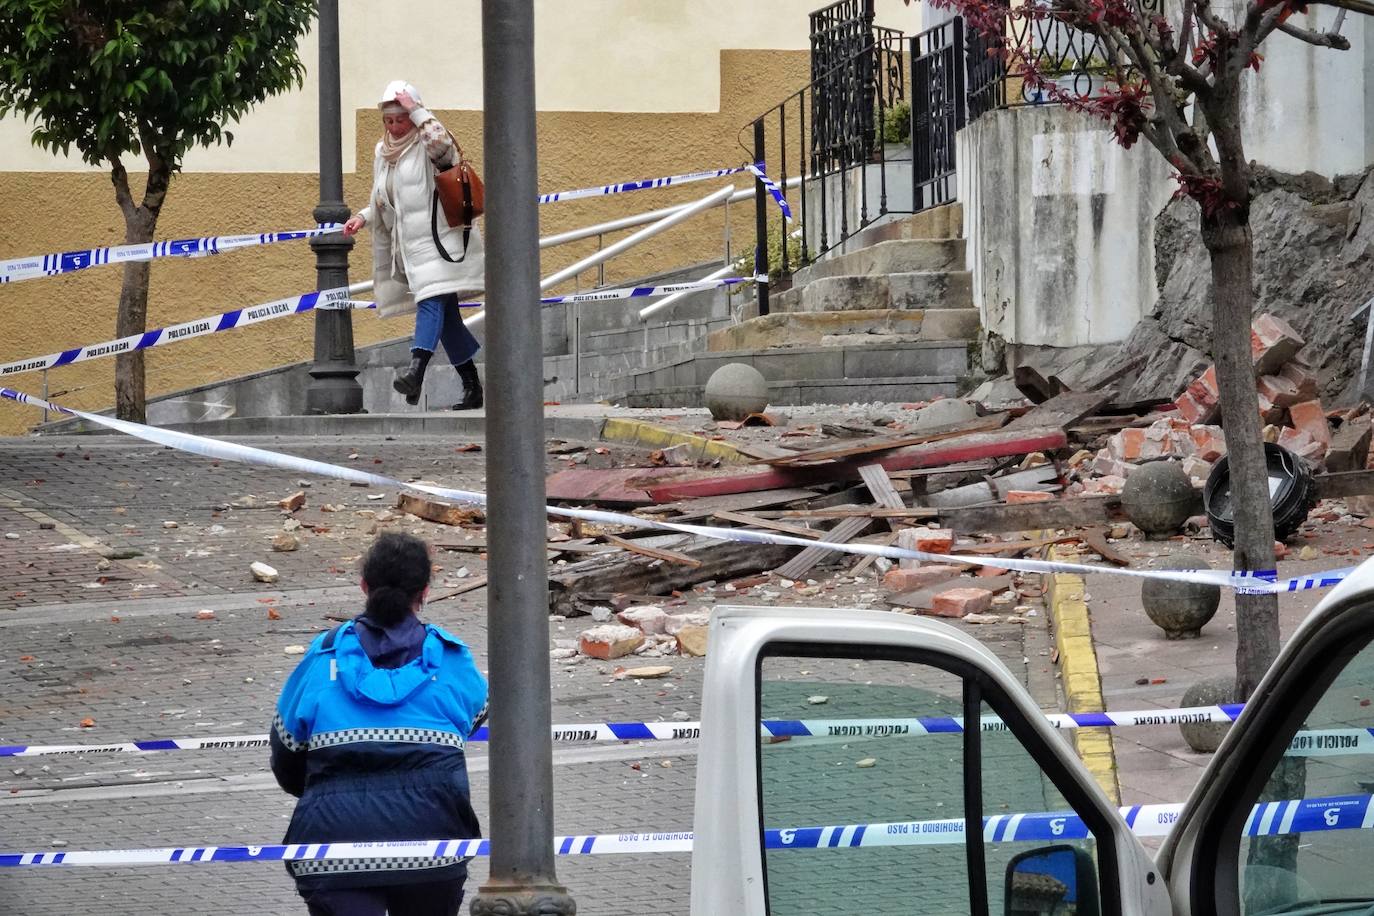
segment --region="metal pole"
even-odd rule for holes
[[[351,213],[343,198],[338,0],[320,0],[318,7],[319,35],[319,157],[320,203],[312,212],[316,222],[345,222]],[[363,390],[357,379],[351,309],[315,311],[313,364],[309,372],[311,379],[306,391],[305,410],[307,414],[343,414],[363,412]],[[327,289],[348,286],[348,256],[354,241],[337,234],[313,238],[310,244],[316,255],[317,289]]]
[[[557,881],[554,861],[551,717],[544,467],[542,341],[538,223],[533,0],[483,0],[482,37],[486,181],[487,423],[487,459],[489,544],[488,627],[491,709],[490,872],[471,908],[473,916],[531,913],[559,916],[575,914],[577,905]]]
[[[761,278],[756,285],[756,292],[759,316],[769,315],[769,286],[767,278],[769,271],[767,225],[768,194],[761,180],[755,177],[756,238],[755,267],[755,274]],[[754,158],[757,163],[765,162],[765,128],[762,118],[754,122]],[[783,244],[785,249],[786,239],[784,234]]]

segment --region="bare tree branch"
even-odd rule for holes
[[[109,157],[111,168],[111,179],[118,204],[127,221],[139,209],[133,199],[129,186],[127,172],[118,154],[113,152]]]
[[[1365,15],[1374,16],[1374,3],[1369,0],[1310,0],[1313,5],[1327,5]]]
[[[1351,48],[1350,42],[1346,37],[1334,32],[1318,32],[1291,25],[1287,23],[1279,23],[1278,30],[1289,36],[1313,45],[1345,51]]]

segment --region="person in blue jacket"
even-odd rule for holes
[[[299,798],[284,841],[289,844],[474,838],[482,834],[471,802],[464,750],[467,739],[485,718],[488,688],[466,644],[442,629],[418,619],[430,581],[431,559],[425,542],[406,534],[386,533],[377,538],[363,560],[361,584],[367,607],[359,617],[317,637],[282,689],[270,735],[271,767],[282,789]],[[467,862],[456,858],[288,861],[287,865],[312,916],[381,916],[385,913],[413,916],[456,916],[462,903]]]

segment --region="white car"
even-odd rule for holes
[[[1164,805],[1117,810],[1011,672],[980,642],[940,622],[884,612],[803,608],[722,607],[712,616],[696,799],[691,902],[692,916],[785,916],[902,914],[1103,914],[1374,914],[1374,561],[1367,562],[1326,597],[1288,641],[1182,810]],[[760,720],[830,720],[832,737],[760,740]],[[908,733],[861,720],[913,719],[926,723]],[[1168,833],[1156,856],[1138,838]],[[961,728],[984,717],[998,717],[1006,727]],[[984,829],[964,832],[965,819]]]

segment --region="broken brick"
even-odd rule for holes
[[[662,608],[652,605],[638,605],[627,608],[616,615],[622,624],[636,628],[646,635],[656,635],[665,633],[668,615]]]
[[[705,626],[687,626],[681,628],[676,635],[678,649],[681,654],[696,657],[704,657],[707,652],[709,629]]]
[[[1218,409],[1216,403],[1206,403],[1195,396],[1191,389],[1186,391],[1175,400],[1174,404],[1181,418],[1190,423],[1205,423],[1214,419]]]
[[[916,535],[914,549],[924,552],[939,554],[949,554],[952,550],[955,538],[953,530],[948,529],[915,529]]]
[[[1203,461],[1214,462],[1226,454],[1226,446],[1224,436],[1220,427],[1216,426],[1201,425],[1192,427],[1188,432],[1194,444],[1194,454]]]
[[[703,612],[691,612],[682,614],[669,614],[665,620],[664,633],[675,636],[680,630],[686,627],[704,627],[708,625],[710,618],[709,613]]]
[[[1326,446],[1317,441],[1305,430],[1295,429],[1290,427],[1286,427],[1281,430],[1277,444],[1314,464],[1320,465],[1325,457]]]
[[[1202,486],[1206,481],[1212,470],[1212,464],[1194,455],[1185,458],[1182,465],[1183,469],[1195,486]]]
[[[1279,371],[1278,375],[1292,382],[1297,389],[1300,400],[1309,400],[1317,398],[1319,394],[1319,380],[1317,375],[1311,368],[1296,362],[1289,362]]]
[[[1310,400],[1291,405],[1289,412],[1294,427],[1305,432],[1314,440],[1321,443],[1323,450],[1330,445],[1332,438],[1330,427],[1320,401]]]
[[[1267,313],[1257,317],[1252,324],[1251,335],[1252,356],[1257,374],[1262,375],[1273,374],[1295,357],[1306,343],[1293,327],[1282,319]]]
[[[1145,442],[1145,429],[1131,427],[1121,430],[1110,438],[1108,448],[1114,457],[1122,461],[1130,463],[1138,462],[1141,458],[1141,452]]]
[[[1278,408],[1286,408],[1305,399],[1299,392],[1297,386],[1292,380],[1281,375],[1264,375],[1257,380],[1257,392]]]
[[[297,492],[283,499],[278,502],[279,507],[284,511],[289,512],[294,512],[304,507],[306,500],[306,495],[302,490]]]
[[[992,606],[993,592],[987,589],[971,587],[958,587],[936,594],[932,600],[931,613],[936,616],[961,618],[969,614],[977,614],[986,613]]]
[[[888,571],[883,578],[884,587],[895,593],[903,593],[928,587],[959,576],[961,571],[958,567],[943,565],[928,565],[915,568],[895,568]]]
[[[579,641],[579,650],[586,656],[606,660],[618,658],[630,654],[646,641],[644,634],[636,628],[619,624],[607,624],[588,629],[581,634]]]

